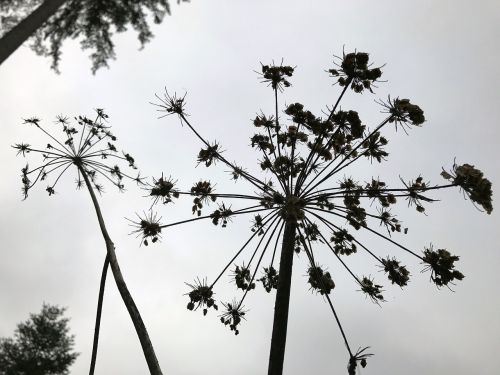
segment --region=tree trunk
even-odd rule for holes
[[[111,269],[117,286],[121,296],[132,320],[141,344],[149,369],[151,375],[162,375],[162,373],[153,347],[147,331],[137,307],[126,285],[117,260],[114,245],[107,231],[98,202],[86,172],[83,168],[79,166],[80,171],[84,179],[92,199],[102,233],[105,241]]]
[[[94,375],[97,354],[98,344],[99,339],[100,325],[102,313],[103,299],[104,295],[107,272],[109,265],[109,255],[106,255],[105,261],[103,267],[101,277],[99,292],[97,308],[94,334],[92,351],[90,368],[89,375]]]
[[[296,231],[296,223],[287,222],[284,231],[279,271],[279,278],[276,296],[270,354],[269,360],[268,375],[281,375],[283,371],[283,366],[286,342],[289,305],[291,281],[294,251],[294,243]]]
[[[12,29],[5,34],[0,40],[0,65],[19,47],[41,27],[67,0],[46,0],[29,15]]]

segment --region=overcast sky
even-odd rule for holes
[[[441,168],[467,162],[480,168],[493,183],[494,206],[499,193],[500,53],[500,7],[497,1],[317,1],[197,0],[173,7],[173,14],[153,29],[156,37],[140,52],[134,32],[115,35],[117,60],[93,76],[88,58],[75,41],[64,44],[60,76],[49,70],[50,61],[36,56],[27,46],[20,49],[0,67],[0,151],[2,178],[0,182],[0,337],[10,336],[18,323],[39,310],[44,302],[66,306],[77,349],[80,354],[70,373],[81,374],[88,372],[99,279],[106,251],[87,192],[74,190],[74,174],[68,173],[54,196],[48,197],[43,184],[34,189],[27,201],[21,201],[20,169],[26,164],[9,145],[23,141],[37,146],[47,141],[22,123],[23,118],[37,116],[49,127],[57,114],[90,116],[94,108],[105,107],[119,145],[134,156],[144,176],[172,175],[185,190],[201,178],[211,178],[219,192],[252,193],[250,185],[230,182],[226,167],[195,168],[200,142],[172,116],[158,121],[154,107],[148,103],[165,88],[187,94],[187,111],[202,134],[221,143],[228,157],[257,172],[257,154],[248,146],[255,112],[273,110],[273,92],[258,81],[259,62],[281,61],[297,67],[290,87],[280,98],[280,105],[300,101],[317,114],[334,102],[340,91],[325,71],[332,67],[333,56],[354,50],[369,52],[375,64],[384,65],[384,80],[373,94],[348,94],[341,108],[358,110],[363,121],[372,128],[384,117],[374,100],[390,95],[408,97],[423,108],[428,122],[406,134],[389,126],[383,133],[389,140],[389,160],[381,165],[363,161],[349,169],[349,174],[363,182],[375,175],[397,186],[400,175],[405,181],[421,174],[432,183],[442,183]],[[360,238],[382,257],[392,253],[407,264],[413,276],[405,290],[392,286],[366,254],[357,253],[347,260],[357,274],[371,274],[386,287],[382,309],[365,298],[326,247],[315,250],[321,263],[329,269],[337,286],[331,295],[353,348],[368,346],[375,355],[361,374],[499,374],[497,355],[500,344],[500,286],[499,217],[496,207],[491,215],[480,212],[456,188],[432,195],[441,201],[428,206],[426,217],[401,202],[394,211],[410,231],[399,240],[417,252],[432,243],[461,257],[457,266],[467,277],[452,289],[437,289],[416,259],[364,233]],[[130,184],[122,195],[109,186],[100,200],[124,275],[148,328],[164,374],[262,374],[266,372],[275,298],[259,287],[244,302],[249,311],[237,337],[220,323],[213,310],[207,316],[186,310],[188,288],[185,284],[198,276],[213,279],[249,235],[250,217],[236,217],[227,228],[214,227],[209,221],[164,230],[161,244],[145,247],[132,235],[125,219],[151,207],[145,192]],[[295,257],[285,368],[285,374],[345,374],[348,355],[326,301],[308,289],[304,256]],[[111,277],[108,278],[96,374],[145,375],[148,370],[132,325]],[[164,223],[191,217],[189,198],[175,206],[158,207]],[[226,275],[216,289],[217,297],[226,302],[238,294]]]

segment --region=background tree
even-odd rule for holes
[[[99,177],[116,186],[120,191],[124,191],[124,180],[128,179],[142,185],[142,180],[139,174],[134,177],[125,172],[116,164],[108,164],[101,160],[110,160],[126,162],[130,168],[136,169],[134,157],[127,153],[119,154],[114,143],[117,139],[106,124],[108,117],[102,109],[97,109],[96,118],[92,120],[84,116],[80,116],[76,118],[78,128],[72,126],[66,117],[58,116],[56,122],[64,135],[64,139],[58,139],[42,127],[38,118],[25,119],[24,123],[33,126],[47,136],[50,143],[41,149],[25,143],[19,143],[12,146],[17,150],[17,154],[23,156],[32,153],[42,156],[42,164],[34,168],[30,168],[28,164],[21,170],[22,190],[25,200],[32,188],[39,182],[46,181],[55,176],[45,189],[51,197],[56,193],[55,189],[62,176],[73,166],[76,170],[76,185],[78,189],[86,187],[90,195],[106,247],[106,256],[101,278],[90,372],[92,374],[94,370],[98,341],[100,321],[107,268],[110,266],[118,289],[132,321],[139,339],[151,374],[156,375],[161,375],[161,370],[149,336],[139,311],[129,291],[120,268],[117,258],[114,244],[107,230],[95,192],[101,194],[104,190],[103,185],[97,182]]]
[[[67,39],[81,38],[81,47],[92,51],[90,58],[92,62],[92,72],[95,73],[99,68],[108,66],[108,59],[115,59],[114,44],[111,38],[114,31],[123,32],[130,26],[137,31],[141,49],[153,36],[147,19],[151,16],[154,22],[158,24],[162,22],[166,14],[170,14],[170,6],[168,0],[125,1],[65,0],[5,0],[0,3],[0,34],[4,34],[0,40],[0,64],[5,60],[22,44],[30,37],[34,36],[32,48],[38,55],[46,56],[52,59],[52,68],[57,72],[60,59],[62,43]]]
[[[69,368],[79,355],[73,351],[74,341],[74,336],[69,334],[68,319],[63,317],[65,309],[60,307],[44,304],[39,314],[30,314],[30,319],[17,325],[13,338],[0,338],[0,375],[64,375],[69,374]]]
[[[353,351],[332,301],[331,294],[335,287],[334,276],[316,260],[317,247],[326,248],[342,265],[368,299],[379,305],[384,300],[382,286],[369,275],[357,275],[346,262],[345,258],[359,252],[368,254],[386,274],[390,283],[403,288],[409,281],[410,271],[392,254],[384,257],[357,239],[356,231],[364,231],[417,258],[430,273],[430,280],[440,287],[448,287],[465,276],[454,267],[458,257],[441,248],[425,247],[420,254],[404,245],[393,237],[408,233],[392,210],[399,201],[414,207],[418,213],[425,213],[425,205],[436,201],[427,194],[435,190],[457,187],[481,210],[492,213],[492,185],[477,168],[468,164],[454,164],[449,172],[443,169],[441,176],[448,182],[441,184],[430,184],[421,176],[408,180],[400,179],[401,186],[391,188],[377,176],[362,183],[345,175],[351,165],[364,159],[373,164],[383,162],[389,155],[385,148],[389,141],[381,133],[390,125],[406,133],[413,127],[420,127],[425,121],[423,110],[408,99],[392,98],[379,102],[386,117],[377,125],[370,128],[362,122],[356,111],[340,109],[340,102],[350,88],[355,94],[372,91],[382,74],[381,68],[372,66],[367,53],[353,52],[336,57],[334,66],[328,71],[342,89],[337,99],[325,112],[325,118],[316,116],[297,102],[286,106],[282,114],[279,110],[278,93],[289,87],[294,67],[281,65],[262,65],[260,77],[273,91],[275,112],[271,115],[259,113],[252,122],[259,132],[250,138],[250,144],[260,153],[259,166],[267,175],[261,179],[228,159],[219,143],[205,139],[187,117],[185,96],[169,95],[167,91],[157,104],[161,117],[176,115],[195,135],[204,144],[197,157],[198,163],[209,167],[219,163],[229,169],[232,179],[249,183],[255,193],[218,193],[211,181],[199,180],[189,189],[180,189],[173,178],[162,176],[153,180],[148,189],[154,204],[161,203],[167,204],[182,196],[193,196],[192,212],[196,217],[163,225],[152,211],[133,223],[143,243],[158,242],[162,229],[206,219],[224,228],[236,216],[253,213],[252,233],[212,282],[198,277],[189,287],[187,309],[192,310],[202,309],[204,316],[211,309],[220,309],[215,299],[214,286],[232,265],[231,279],[244,295],[229,302],[222,302],[221,322],[237,335],[247,312],[242,302],[259,281],[268,293],[276,289],[274,316],[268,375],[282,375],[286,339],[292,270],[294,254],[304,254],[308,262],[307,271],[309,287],[327,300],[348,352],[348,374],[355,374],[358,364],[365,368],[368,356],[367,347]],[[236,259],[254,245],[247,261],[235,265]],[[226,200],[252,202],[235,210]],[[218,202],[218,208],[204,216],[203,211],[211,202]],[[256,278],[267,251],[269,264],[262,267],[260,278]],[[279,269],[274,268],[274,261],[279,257]]]

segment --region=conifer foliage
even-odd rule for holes
[[[60,307],[44,304],[40,313],[30,315],[30,319],[17,325],[13,338],[0,338],[0,375],[69,375],[69,369],[79,354],[73,351],[74,337],[70,335],[68,325],[69,319],[63,317],[65,309]]]
[[[33,36],[32,49],[39,55],[50,57],[52,61],[52,68],[57,72],[61,56],[61,49],[64,41],[68,39],[80,39],[82,49],[91,51],[92,71],[94,73],[100,68],[108,66],[108,61],[115,58],[114,44],[112,38],[114,32],[125,32],[129,27],[137,32],[138,38],[141,48],[152,39],[153,35],[149,24],[150,18],[156,24],[160,24],[171,9],[168,0],[125,1],[121,0],[95,1],[69,0],[1,0],[0,5],[0,35],[4,34],[0,41],[0,64],[29,37]]]

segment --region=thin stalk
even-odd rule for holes
[[[345,343],[347,349],[351,358],[353,357],[347,338],[341,323],[335,310],[331,301],[330,297],[328,293],[325,293],[324,296],[326,297],[332,312],[333,313],[338,326]],[[304,249],[312,267],[316,266],[312,252],[312,248],[311,247],[309,251],[307,247],[308,246],[304,246]],[[321,286],[324,290],[326,289],[322,280],[320,279]]]
[[[420,256],[411,250],[388,237],[372,229],[368,226],[365,224],[361,224],[360,222],[360,227],[365,229],[386,240],[390,242],[400,248],[413,255],[423,261],[425,260]],[[347,217],[337,213],[336,212],[328,211],[311,207],[310,210],[320,211],[322,212],[331,214],[342,218],[347,220]]]
[[[249,290],[251,289],[250,287],[254,281],[260,265],[264,255],[273,237],[275,232],[279,225],[279,221],[272,231],[272,232],[266,244],[263,249],[256,266],[250,281],[249,280],[248,286],[245,291],[243,296],[240,301],[237,308],[238,310],[242,305],[244,300],[247,295]],[[251,261],[248,264],[247,269],[249,269]],[[275,223],[274,222],[269,225],[271,226]],[[263,240],[264,238],[265,234],[262,238]],[[255,252],[252,257],[252,259],[255,254]],[[259,247],[257,247],[256,252],[258,248]],[[257,246],[260,246],[260,242],[259,245]]]
[[[262,206],[259,205],[255,206],[249,207],[232,212],[232,213],[229,217],[240,214],[244,214],[264,211],[269,210],[271,210],[271,208],[264,208],[252,209],[257,207],[261,207]],[[200,220],[208,218],[212,218],[213,217],[210,213],[210,215],[201,216],[176,222],[162,225],[161,224],[160,228],[165,228],[182,224],[186,223]]]
[[[109,257],[107,254],[106,256],[103,267],[101,276],[99,292],[97,308],[95,325],[93,343],[89,375],[93,375],[94,373],[97,354],[98,345],[101,319],[103,302],[107,272],[109,265]]]
[[[248,173],[244,171],[241,171],[241,175],[248,181],[253,185],[259,189],[265,191],[266,184],[257,178]],[[188,126],[201,141],[208,147],[210,147],[210,145],[195,129],[187,119],[184,114],[179,114],[180,119],[185,122]],[[225,164],[230,167],[235,171],[236,167],[226,159],[224,158],[220,152],[216,152],[217,158]],[[270,190],[274,191],[273,189]]]
[[[82,174],[91,197],[96,213],[101,231],[106,244],[107,254],[115,281],[123,301],[133,322],[137,334],[151,375],[162,375],[162,373],[148,333],[138,309],[128,289],[120,269],[116,255],[114,245],[107,231],[98,201],[86,172],[80,164],[78,168]]]
[[[246,247],[257,234],[258,236],[259,230],[260,229],[256,229],[252,235],[231,259],[222,270],[210,286],[210,289],[214,288],[213,287],[217,282],[223,275],[227,269],[231,266],[236,258],[241,254]],[[276,210],[274,210],[266,215],[263,219],[263,226],[264,226],[277,215]],[[267,217],[272,216],[269,218]]]
[[[310,213],[319,219],[333,232],[336,230],[341,230],[341,228],[324,218],[319,215],[318,215],[313,212],[306,210]],[[384,264],[382,260],[365,246],[353,237],[352,241],[359,245],[361,247],[366,251],[380,263],[383,265]]]

